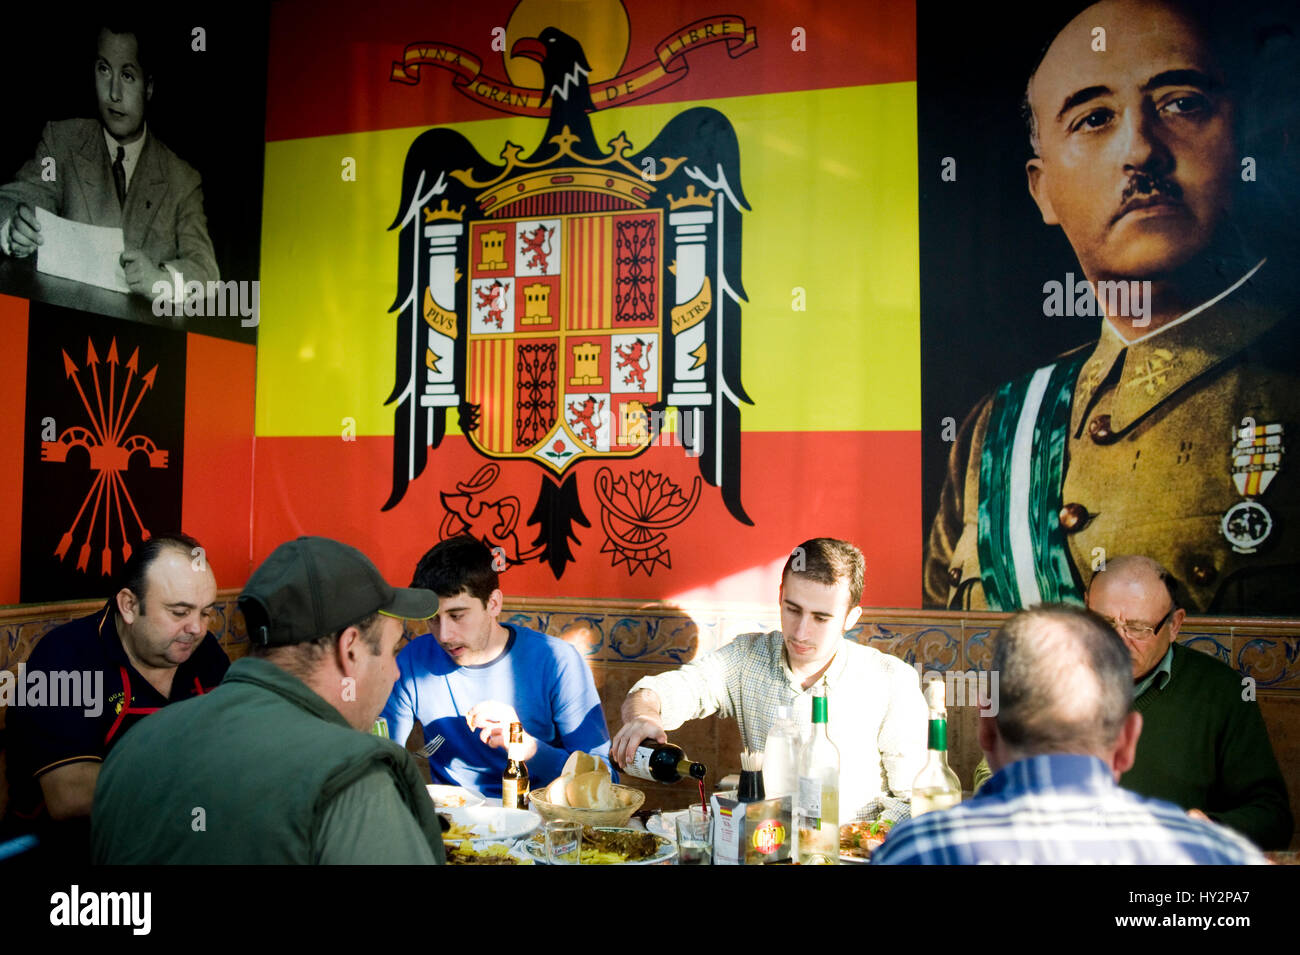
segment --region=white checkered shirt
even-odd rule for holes
[[[909,799],[911,786],[926,758],[928,712],[915,670],[897,658],[844,639],[825,675],[828,691],[828,734],[840,752],[840,789],[841,823],[852,821],[858,810],[883,793]],[[744,745],[752,751],[762,751],[778,705],[792,705],[796,720],[806,733],[811,724],[812,689],[804,690],[787,665],[781,631],[740,635],[734,641],[678,669],[640,679],[631,690],[648,689],[659,695],[664,729],[671,732],[687,721],[716,714],[737,719]]]

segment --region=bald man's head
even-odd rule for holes
[[[1046,224],[1061,226],[1089,280],[1161,280],[1187,265],[1209,246],[1230,210],[1237,159],[1234,104],[1200,20],[1184,5],[1152,0],[1105,0],[1084,10],[1056,35],[1030,79],[1026,95],[1035,155],[1026,165],[1029,188]]]
[[[1133,685],[1129,675],[1129,657],[1117,634],[1097,615],[1073,606],[1044,606],[1017,613],[1006,622],[996,637],[993,667],[1000,675],[1000,706],[995,722],[1003,743],[1015,758],[1048,753],[1092,754],[1106,759],[1119,735],[1132,704]]]
[[[1146,556],[1130,555],[1111,559],[1092,579],[1086,598],[1087,605],[1114,626],[1128,648],[1132,659],[1132,672],[1135,679],[1143,677],[1160,664],[1177,634],[1185,615],[1178,605],[1176,580],[1163,566]]]

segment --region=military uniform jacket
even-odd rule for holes
[[[1133,342],[1125,342],[1103,318],[1101,339],[998,389],[968,416],[950,453],[947,477],[929,539],[925,570],[926,602],[951,608],[1011,610],[1043,601],[1078,600],[1103,558],[1133,553],[1151,556],[1183,582],[1191,610],[1214,613],[1296,613],[1300,606],[1293,580],[1300,565],[1300,485],[1286,453],[1286,440],[1300,429],[1300,368],[1296,323],[1280,307],[1264,307],[1246,284]]]

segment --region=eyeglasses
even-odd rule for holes
[[[1127,624],[1121,624],[1111,617],[1104,617],[1108,624],[1118,632],[1126,634],[1132,638],[1138,640],[1148,639],[1160,631],[1171,618],[1176,611],[1176,607],[1171,607],[1167,614],[1153,627],[1145,626],[1134,626]]]

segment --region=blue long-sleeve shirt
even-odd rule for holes
[[[403,745],[418,719],[427,741],[440,733],[446,740],[429,761],[433,781],[470,788],[490,798],[501,796],[501,777],[507,762],[506,748],[489,748],[467,724],[466,713],[478,703],[495,700],[513,705],[526,732],[537,740],[537,754],[527,761],[532,786],[539,787],[559,776],[570,752],[589,751],[609,760],[610,739],[601,704],[590,671],[578,651],[563,641],[514,624],[504,624],[510,635],[504,652],[492,662],[477,666],[459,666],[429,634],[416,638],[397,656],[400,675],[383,712],[394,740]]]

